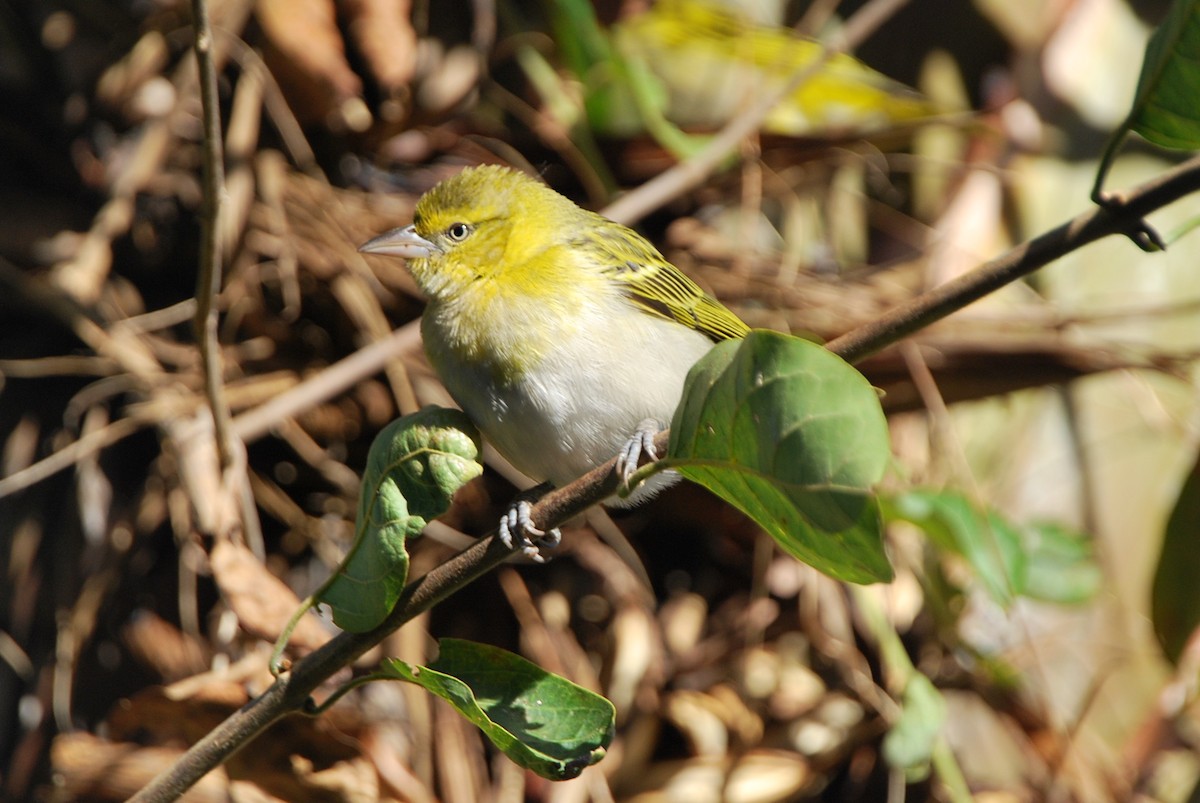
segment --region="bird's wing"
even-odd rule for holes
[[[679,322],[704,334],[714,341],[742,337],[749,333],[749,327],[713,297],[707,294],[691,279],[671,263],[639,233],[601,217],[599,226],[590,227],[585,239],[573,245],[595,261],[598,268],[622,286],[630,300],[650,313]]]

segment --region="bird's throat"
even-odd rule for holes
[[[562,333],[560,325],[546,319],[546,310],[526,298],[511,298],[489,290],[484,281],[475,293],[448,300],[430,302],[422,319],[422,331],[428,354],[439,373],[469,366],[496,386],[512,385],[520,382],[544,360]]]

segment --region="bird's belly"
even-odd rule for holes
[[[569,342],[556,345],[535,368],[510,381],[496,381],[492,368],[468,364],[446,353],[429,355],[451,394],[496,449],[530,478],[560,487],[616,455],[643,421],[651,420],[666,428],[679,402],[688,369],[713,345],[704,335],[671,322],[649,318],[650,326],[640,321],[642,332],[629,337],[603,329],[604,343],[589,334],[578,334]]]

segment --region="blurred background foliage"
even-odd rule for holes
[[[752,325],[828,339],[1084,210],[1103,143],[1129,110],[1147,36],[1168,11],[1166,0],[915,0],[892,10],[849,55],[821,56],[865,2],[700,2],[338,0],[212,1],[226,143],[225,281],[219,300],[227,401],[246,452],[243,498],[216,484],[193,329],[202,143],[187,4],[173,0],[8,0],[0,4],[0,795],[8,799],[123,800],[266,682],[266,647],[301,596],[319,584],[346,545],[367,445],[397,414],[447,400],[422,358],[412,326],[422,302],[399,264],[358,256],[355,245],[406,219],[418,194],[467,163],[506,162],[528,168],[589,207],[612,207]],[[607,696],[618,706],[618,737],[608,758],[575,781],[551,786],[490,753],[472,729],[418,690],[379,685],[350,695],[319,721],[286,721],[193,790],[194,799],[385,800],[944,800],[1189,800],[1200,776],[1196,737],[1197,403],[1200,282],[1188,238],[1155,256],[1113,238],[1074,253],[859,366],[883,393],[893,438],[891,554],[898,578],[887,587],[846,588],[781,554],[743,518],[693,487],[612,520],[598,510],[568,529],[561,557],[547,566],[508,566],[397,633],[381,653],[424,664],[434,635],[473,638],[506,647]],[[495,459],[437,531],[414,546],[414,576],[493,524],[519,481]],[[651,179],[679,168],[811,64],[813,71],[695,188],[655,192]],[[1132,142],[1107,184],[1131,187],[1180,158]],[[1151,219],[1172,242],[1200,210],[1191,198]],[[346,356],[387,341],[387,360],[344,370]],[[302,652],[329,637],[313,620],[294,642]]]

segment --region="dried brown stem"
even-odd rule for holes
[[[223,257],[219,236],[221,201],[224,194],[224,165],[216,71],[212,50],[213,38],[208,15],[206,0],[193,0],[194,51],[197,60],[204,129],[204,204],[201,219],[201,248],[196,293],[195,331],[200,353],[205,393],[213,415],[218,450],[222,466],[228,468],[233,462],[230,440],[230,413],[223,396],[222,372],[218,336],[218,319],[215,300],[221,286]]]

